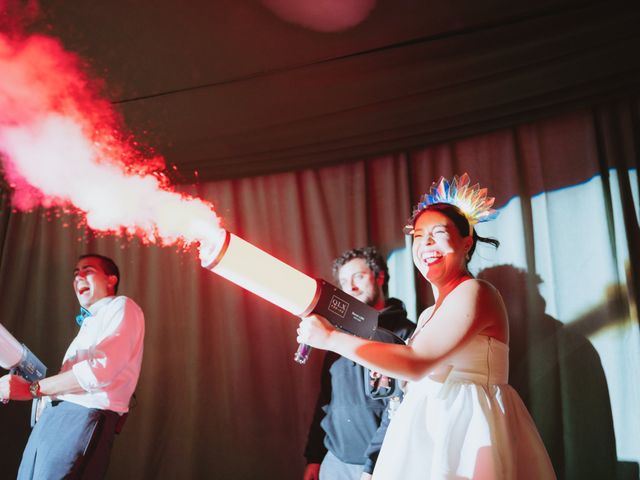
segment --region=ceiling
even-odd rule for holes
[[[92,73],[106,81],[106,94],[122,113],[127,125],[141,141],[154,147],[190,181],[197,170],[200,179],[220,179],[313,167],[418,147],[425,144],[509,124],[557,107],[621,91],[635,90],[640,82],[640,35],[638,2],[534,0],[452,0],[436,2],[427,0],[191,0],[187,2],[116,0],[101,2],[41,0],[39,18],[31,29],[60,38],[66,47],[85,58]]]

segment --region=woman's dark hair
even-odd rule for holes
[[[463,238],[469,236],[470,225],[466,217],[459,207],[446,203],[436,203],[419,210],[415,210],[409,222],[410,226],[414,226],[419,216],[428,211],[436,211],[448,217],[454,224]],[[475,250],[477,242],[486,243],[498,248],[500,242],[496,239],[479,236],[473,228],[472,233],[473,243],[468,253],[468,262],[471,258]]]

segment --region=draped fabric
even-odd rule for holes
[[[330,262],[341,250],[374,243],[387,253],[406,247],[402,228],[412,206],[435,178],[465,172],[495,195],[502,215],[495,221],[478,226],[479,234],[499,238],[500,248],[479,247],[471,266],[473,272],[499,286],[511,317],[511,380],[533,415],[560,478],[635,478],[640,460],[637,433],[640,429],[640,351],[638,310],[640,250],[639,216],[640,104],[635,97],[628,97],[467,138],[321,168],[184,186],[184,190],[213,202],[229,230],[310,275],[330,279]],[[322,353],[314,351],[306,367],[293,363],[297,319],[199,266],[196,252],[141,244],[138,240],[96,235],[78,224],[78,216],[42,210],[24,214],[12,211],[5,187],[0,206],[0,321],[56,373],[66,347],[76,333],[76,302],[70,285],[76,256],[92,250],[115,258],[122,272],[120,292],[135,299],[144,310],[147,324],[142,374],[131,414],[114,447],[108,478],[300,479],[304,465],[302,454],[318,386]],[[29,404],[14,402],[0,408],[0,472],[9,477],[15,472],[28,432]],[[416,287],[396,287],[395,296],[417,298],[418,312],[431,302],[424,280],[416,278]],[[394,262],[393,278],[412,277],[410,263]]]
[[[487,0],[481,1],[459,0],[455,4],[409,0],[379,1],[369,17],[356,28],[334,34],[322,34],[282,22],[254,0],[219,0],[185,5],[167,1],[155,2],[153,10],[143,3],[115,1],[96,7],[93,3],[79,2],[71,8],[66,3],[47,0],[47,30],[64,40],[65,45],[87,57],[106,80],[111,97],[142,141],[152,144],[190,180],[196,170],[201,180],[234,178],[322,166],[398,152],[502,128],[549,115],[549,111],[593,105],[594,100],[637,89],[640,82],[640,4],[633,0]],[[261,3],[304,4],[296,0],[265,1]]]

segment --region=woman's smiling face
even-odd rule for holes
[[[416,220],[414,226],[412,254],[414,263],[420,272],[429,282],[439,284],[467,273],[466,264],[466,255],[473,242],[471,236],[463,237],[451,219],[446,215],[437,211],[425,210]]]

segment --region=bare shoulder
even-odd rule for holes
[[[471,278],[464,281],[457,286],[450,294],[460,298],[466,298],[470,300],[477,299],[491,299],[489,298],[499,299],[500,295],[497,289],[490,283],[481,279]]]
[[[500,294],[496,288],[490,283],[484,280],[472,278],[463,282],[454,289],[449,296],[450,300],[449,303],[455,305],[458,312],[462,311],[475,312],[484,318],[487,315],[500,317],[504,315],[504,303]]]
[[[478,324],[481,326],[481,332],[486,335],[494,337],[501,341],[507,343],[509,338],[508,327],[508,318],[505,306],[502,298],[498,290],[490,283],[484,280],[476,279],[471,279],[461,284],[461,298],[466,298],[470,309],[476,312]]]

